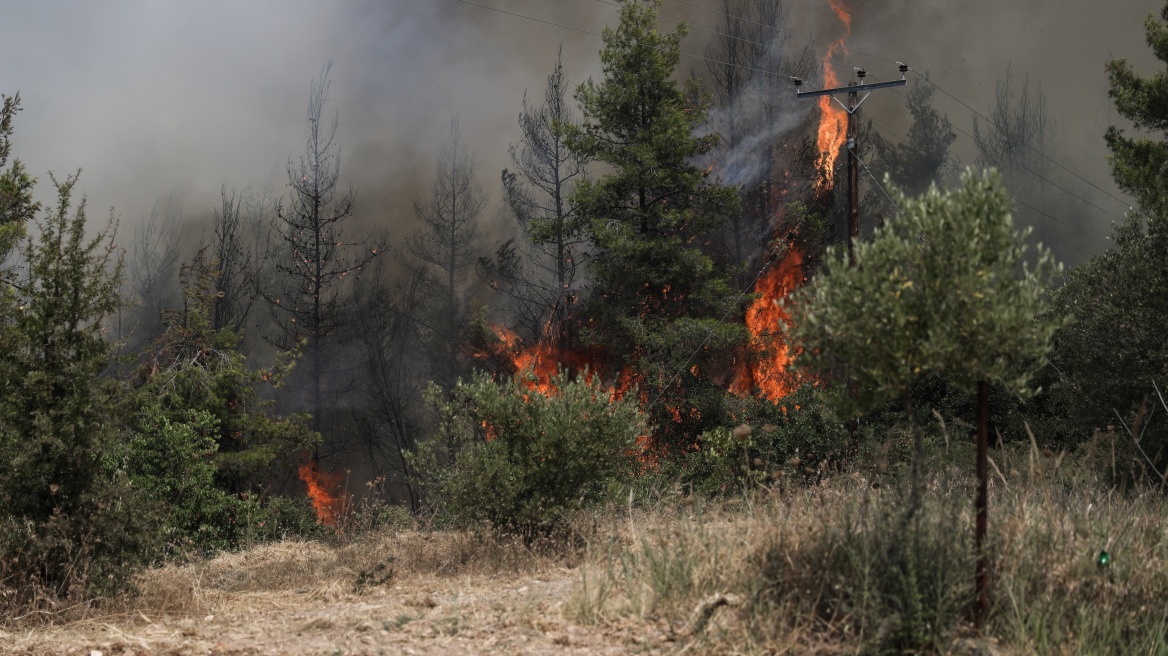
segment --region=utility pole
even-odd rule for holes
[[[907,85],[905,74],[908,70],[908,66],[902,63],[897,63],[902,76],[900,80],[865,85],[864,80],[867,74],[864,69],[856,69],[859,83],[851,82],[849,86],[810,91],[801,91],[803,80],[794,78],[798,98],[808,98],[829,95],[844,109],[848,116],[846,144],[848,152],[849,212],[848,244],[849,264],[855,266],[855,243],[859,240],[858,183],[858,169],[859,163],[856,144],[857,140],[857,114],[860,107],[873,90]],[[846,106],[833,96],[843,93],[848,93],[848,102]],[[861,91],[866,92],[863,98],[858,98]]]

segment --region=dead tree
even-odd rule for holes
[[[164,327],[163,316],[165,310],[182,304],[181,292],[178,282],[180,254],[180,233],[183,211],[181,203],[172,195],[166,199],[165,204],[155,203],[150,212],[133,230],[126,266],[122,295],[128,302],[128,306],[118,310],[117,325],[119,339],[125,340],[126,352],[134,352],[161,333]]]
[[[263,291],[272,313],[273,328],[267,338],[274,345],[284,350],[303,349],[303,360],[294,374],[293,385],[306,399],[312,415],[312,429],[320,431],[323,412],[344,385],[328,378],[338,372],[335,360],[326,352],[336,347],[339,333],[353,322],[352,296],[345,291],[347,279],[355,277],[378,255],[379,247],[366,238],[350,240],[344,231],[354,212],[355,197],[351,189],[340,186],[340,147],[336,140],[338,118],[327,119],[323,111],[329,99],[331,61],[311,86],[306,115],[305,148],[298,160],[289,159],[287,167],[290,191],[287,201],[278,209],[273,228],[275,234],[272,257],[277,275],[272,288]]]
[[[574,340],[569,320],[576,297],[577,276],[586,238],[582,219],[567,201],[573,184],[586,176],[586,161],[565,146],[567,129],[578,121],[567,100],[570,86],[563,70],[562,49],[553,72],[548,76],[542,105],[532,106],[525,95],[519,119],[521,140],[509,148],[515,169],[502,171],[503,194],[522,231],[521,241],[509,240],[498,248],[494,258],[479,258],[479,273],[492,287],[511,298],[527,339],[534,340],[550,337],[560,349],[570,348]]]
[[[420,316],[433,376],[445,389],[453,386],[461,371],[461,349],[466,321],[462,300],[462,289],[474,261],[473,247],[478,230],[478,219],[488,199],[475,179],[474,163],[463,142],[457,115],[452,119],[449,140],[440,153],[436,174],[428,201],[415,201],[415,213],[421,227],[407,241],[401,264],[421,278],[422,292],[419,298],[425,309]]]

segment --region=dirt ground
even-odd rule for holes
[[[694,648],[663,620],[622,619],[592,626],[572,621],[565,607],[581,579],[578,568],[530,561],[517,572],[405,572],[380,581],[387,570],[373,570],[370,550],[345,550],[312,543],[290,543],[222,556],[205,564],[166,568],[148,573],[139,584],[142,595],[129,607],[116,613],[96,611],[91,616],[66,622],[0,628],[0,654],[71,654],[117,656],[133,654],[557,654],[693,653]],[[397,543],[398,560],[409,560],[408,550],[424,546]],[[372,580],[359,590],[356,586],[361,571],[369,571]],[[438,549],[451,561],[460,556],[447,545]],[[490,554],[476,554],[471,559],[489,559]],[[462,570],[490,569],[463,565]]]

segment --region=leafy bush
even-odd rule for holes
[[[709,494],[738,491],[792,474],[798,476],[817,475],[827,466],[839,462],[849,450],[851,439],[845,426],[829,418],[818,388],[805,384],[778,405],[764,399],[739,399],[727,402],[736,404],[730,413],[740,424],[735,429],[725,427],[703,433],[699,450],[686,454],[682,466],[682,478],[697,490]]]
[[[481,372],[468,383],[460,382],[448,395],[433,385],[426,392],[427,399],[437,408],[440,419],[439,433],[422,445],[412,457],[419,471],[430,479],[438,507],[455,519],[471,522],[486,521],[498,531],[520,535],[529,540],[554,531],[568,512],[603,499],[610,486],[631,474],[636,466],[637,438],[647,432],[645,422],[632,399],[611,400],[609,390],[582,378],[572,381],[563,373],[550,380],[554,391],[546,394],[530,389],[531,380],[522,376],[497,383]]]
[[[259,388],[279,384],[290,368],[250,369],[238,347],[241,337],[232,327],[213,328],[210,317],[215,301],[214,280],[218,273],[215,262],[207,262],[201,250],[183,270],[183,309],[164,313],[165,332],[146,348],[132,384],[138,392],[125,410],[130,422],[157,421],[155,414],[160,411],[171,423],[187,423],[194,412],[212,423],[198,426],[211,440],[211,469],[214,485],[229,493],[255,492],[282,469],[291,471],[292,458],[317,442],[320,437],[308,429],[302,416],[280,417],[272,411],[273,402],[260,398]],[[140,432],[150,433],[154,427],[134,426]]]
[[[260,399],[256,388],[280,379],[280,371],[249,369],[237,347],[239,336],[230,328],[214,329],[210,321],[215,270],[199,251],[192,263],[184,268],[183,310],[164,314],[165,331],[148,346],[130,386],[132,391],[119,409],[127,436],[114,467],[124,469],[139,490],[165,510],[159,536],[166,554],[232,549],[263,536],[279,537],[290,530],[303,535],[306,528],[299,519],[280,516],[287,510],[278,500],[271,510],[263,503],[265,484],[285,465],[290,471],[292,458],[317,439],[300,417],[284,418],[271,413],[271,403]]]
[[[0,471],[0,584],[17,603],[67,598],[74,600],[109,591],[126,584],[134,568],[144,562],[151,545],[152,514],[144,496],[132,486],[126,476],[108,468],[102,455],[116,446],[121,434],[112,428],[110,408],[116,385],[100,376],[110,361],[110,347],[101,334],[101,323],[118,304],[116,292],[120,266],[112,241],[113,223],[87,239],[84,201],[72,211],[72,192],[77,176],[54,182],[59,197],[55,210],[37,222],[36,234],[23,240],[24,267],[2,271],[5,281],[19,279],[18,285],[0,287],[0,460],[6,464]]]

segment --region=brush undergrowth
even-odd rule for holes
[[[907,516],[907,481],[890,471],[867,470],[837,475],[817,484],[764,487],[726,506],[726,502],[661,504],[641,515],[630,508],[624,529],[593,541],[567,612],[580,623],[599,623],[622,617],[664,618],[678,633],[714,651],[780,652],[937,653],[996,650],[1023,653],[1168,653],[1168,609],[1161,603],[1168,590],[1168,509],[1161,491],[1151,487],[1122,492],[1106,484],[1113,466],[1094,442],[1073,456],[1043,453],[1034,446],[997,448],[993,454],[989,537],[992,607],[986,627],[978,633],[971,624],[974,574],[972,444],[941,445],[939,437],[931,455],[926,500],[915,516]],[[685,636],[691,610],[720,594],[733,594],[738,603],[698,635]],[[1098,554],[1106,549],[1113,559],[1108,567],[1097,565]]]

